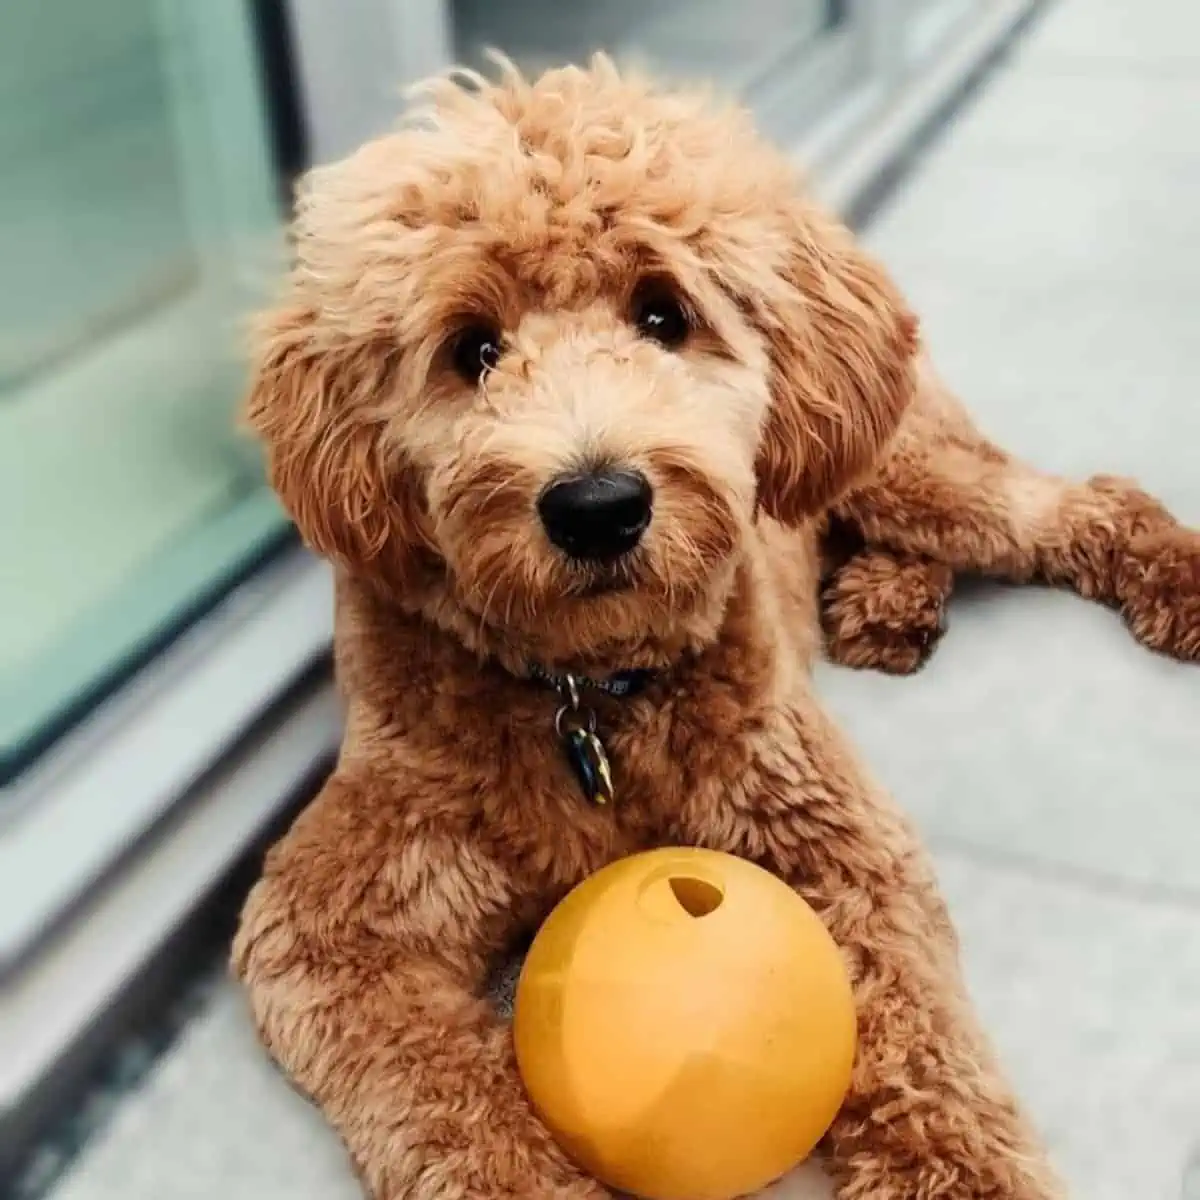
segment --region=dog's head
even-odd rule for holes
[[[496,637],[545,662],[589,660],[647,647],[724,600],[746,537],[760,511],[793,524],[822,509],[876,459],[911,395],[916,324],[888,280],[841,227],[804,200],[788,162],[757,138],[742,114],[689,94],[661,93],[598,58],[589,69],[564,68],[530,83],[508,69],[496,83],[474,77],[434,88],[428,114],[340,163],[313,171],[301,191],[295,228],[297,260],[287,298],[264,322],[248,418],[266,442],[271,479],[308,542],[350,571],[459,629]]]

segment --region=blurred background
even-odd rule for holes
[[[6,0],[0,7],[0,1196],[73,1200],[354,1196],[338,1147],[259,1055],[222,965],[233,917],[262,852],[327,770],[340,727],[329,671],[330,577],[299,548],[233,419],[245,380],[241,329],[284,263],[283,225],[295,176],[391,125],[403,85],[496,46],[532,72],[604,49],[675,78],[710,78],[751,105],[765,130],[807,165],[815,191],[853,222],[909,290],[943,370],[998,438],[1052,470],[1136,474],[1190,523],[1200,524],[1200,429],[1194,332],[1200,312],[1200,7],[1185,0],[156,0]],[[931,840],[961,929],[973,987],[1008,1065],[1081,1198],[1179,1200],[1200,1144],[1200,675],[1137,649],[1113,616],[1057,594],[976,588],[955,599],[952,630],[928,671],[909,681],[824,670],[829,700]]]

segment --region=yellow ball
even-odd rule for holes
[[[856,1043],[856,1020],[850,983],[839,951],[813,910],[777,877],[736,857],[697,849],[664,849],[631,856],[596,873],[568,895],[542,926],[526,960],[515,995],[514,1034],[518,1065],[533,1105],[569,1155],[589,1173],[614,1188],[653,1200],[726,1200],[756,1191],[783,1175],[812,1151],[841,1107],[849,1084]]]

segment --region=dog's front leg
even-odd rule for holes
[[[859,1050],[849,1096],[825,1143],[840,1200],[1047,1200],[1062,1194],[1042,1151],[999,1072],[969,1005],[959,971],[955,938],[928,861],[899,808],[866,777],[841,734],[811,696],[801,696],[755,736],[761,740],[752,765],[735,787],[698,786],[682,817],[681,837],[757,861],[792,884],[820,913],[844,954],[852,975],[859,1020]]]
[[[1188,528],[1134,482],[1103,475],[1076,482],[1034,469],[990,442],[976,428],[970,415],[924,362],[919,393],[896,440],[870,476],[838,501],[836,515],[863,537],[875,556],[851,562],[828,596],[834,657],[850,663],[895,669],[920,658],[921,636],[936,608],[947,569],[1021,582],[1042,579],[1119,608],[1136,638],[1150,648],[1187,662],[1200,662],[1200,530]]]
[[[413,820],[400,809],[396,788],[339,776],[330,783],[274,852],[244,911],[235,947],[235,968],[246,984],[263,1042],[302,1090],[314,1099],[342,1138],[370,1195],[377,1200],[598,1200],[609,1193],[567,1163],[529,1107],[517,1075],[510,1033],[483,997],[483,981],[492,955],[502,947],[520,902],[505,872],[447,820]]]

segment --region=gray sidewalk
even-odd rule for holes
[[[948,635],[927,671],[907,681],[824,668],[821,686],[877,773],[918,818],[934,847],[962,936],[972,988],[1012,1075],[1044,1132],[1077,1200],[1184,1200],[1185,1164],[1200,1151],[1200,671],[1156,658],[1133,644],[1114,615],[1072,597],[1042,591],[971,587],[955,598]],[[1200,7],[1185,0],[1064,0],[1050,11],[874,222],[867,239],[909,290],[944,373],[998,439],[1044,466],[1083,476],[1100,470],[1134,475],[1200,526],[1200,409],[1196,330],[1200,311]],[[258,1055],[236,996],[225,986],[57,1188],[54,1200],[350,1200],[357,1194],[334,1140]]]

